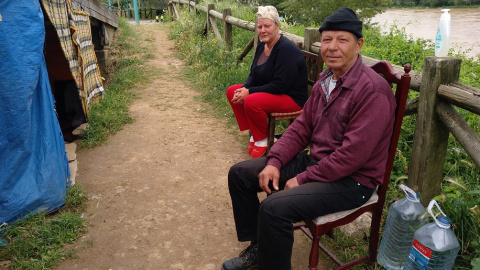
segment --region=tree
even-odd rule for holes
[[[264,4],[276,5],[280,13],[282,13],[291,20],[304,24],[306,26],[320,25],[326,17],[336,10],[343,7],[348,7],[356,11],[360,19],[367,23],[368,23],[373,16],[384,11],[385,7],[392,4],[392,0],[363,0],[361,1],[355,0],[278,0],[264,0],[259,3]]]

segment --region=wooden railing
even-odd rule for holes
[[[480,89],[467,86],[458,82],[461,64],[461,59],[450,57],[439,58],[434,56],[425,58],[422,74],[411,70],[410,74],[412,78],[410,88],[420,93],[419,97],[408,102],[405,115],[417,114],[416,124],[408,177],[407,185],[421,193],[422,203],[426,204],[435,196],[439,194],[443,177],[443,171],[447,149],[449,134],[453,135],[477,166],[480,166],[480,138],[469,126],[453,106],[457,106],[475,114],[480,115]],[[237,59],[241,60],[253,48],[258,44],[258,37],[255,32],[255,23],[232,17],[230,8],[224,9],[221,13],[214,10],[214,4],[210,4],[206,7],[197,5],[194,1],[178,0],[170,0],[168,7],[169,14],[173,20],[180,18],[182,5],[187,5],[190,12],[204,12],[207,16],[205,33],[213,32],[217,39],[223,43],[226,49],[230,49],[233,43],[232,36],[232,25],[254,32],[252,39],[247,44]],[[281,33],[304,50],[318,55],[320,48],[318,28],[307,28],[304,37],[297,36],[286,32]],[[378,59],[362,56],[365,65],[371,65],[379,61]],[[216,19],[223,23],[223,36],[219,31]],[[396,72],[403,73],[403,67],[393,65]]]

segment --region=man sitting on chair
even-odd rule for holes
[[[236,257],[224,262],[222,270],[258,269],[275,270],[290,269],[293,241],[293,223],[332,213],[356,208],[368,201],[377,185],[382,182],[387,159],[389,143],[392,135],[396,102],[391,88],[385,80],[369,67],[363,64],[359,53],[364,42],[362,34],[362,23],[353,10],[345,7],[336,11],[326,18],[319,30],[321,34],[321,55],[328,68],[320,74],[302,113],[273,146],[266,158],[248,160],[231,166],[228,176],[229,193],[231,197],[238,241],[251,241],[249,246]],[[260,203],[256,193],[263,191],[270,195]],[[309,155],[303,150],[310,145]]]

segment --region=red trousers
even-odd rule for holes
[[[227,98],[231,106],[237,121],[240,130],[250,130],[255,142],[266,138],[268,132],[267,113],[278,112],[282,113],[287,112],[294,112],[303,109],[289,96],[284,94],[278,95],[261,92],[248,95],[245,99],[243,103],[232,103],[231,101],[234,95],[234,91],[242,87],[242,84],[237,84],[229,87],[226,92]]]

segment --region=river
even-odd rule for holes
[[[431,9],[389,9],[384,13],[376,15],[372,20],[380,25],[383,32],[389,31],[391,25],[395,23],[400,28],[405,27],[406,33],[414,38],[419,38],[428,39],[434,41],[440,17],[442,13],[440,8]],[[480,8],[458,8],[450,10],[451,18],[451,48],[455,48],[455,44],[460,47],[462,51],[472,48],[468,55],[474,57],[480,54]]]

